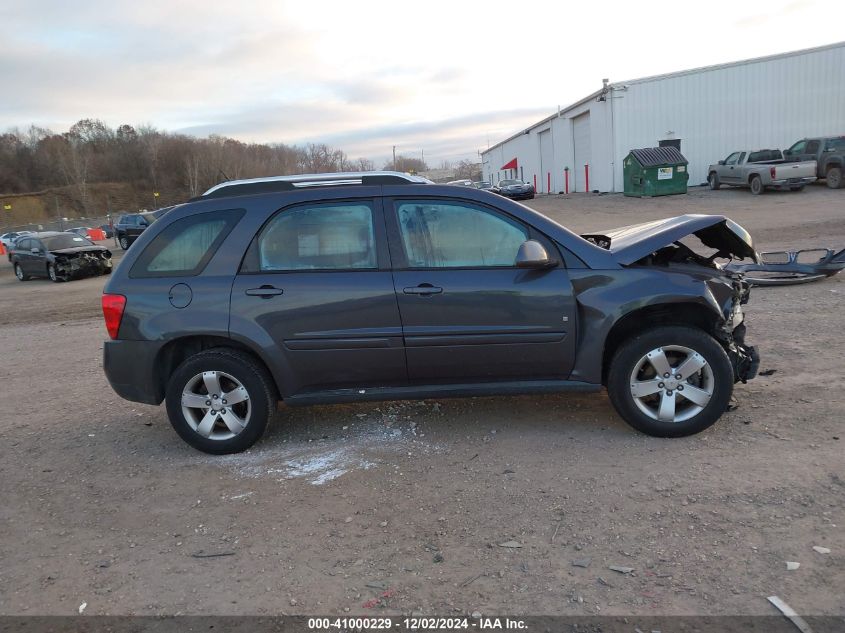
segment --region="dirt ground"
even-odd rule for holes
[[[48,281],[17,282],[5,260],[0,267],[0,402],[0,614],[74,614],[86,602],[85,614],[472,614],[774,614],[766,596],[778,595],[802,614],[845,615],[845,428],[843,343],[845,276],[805,286],[754,290],[748,307],[749,340],[762,351],[762,369],[776,372],[735,388],[739,406],[708,431],[688,439],[660,440],[634,433],[613,411],[605,394],[485,398],[281,409],[264,440],[246,454],[223,457],[203,456],[177,438],[161,408],[123,402],[110,389],[101,370],[101,344],[106,335],[98,307],[104,277],[54,285]],[[614,227],[682,213],[725,213],[749,229],[759,249],[845,245],[845,192],[814,186],[802,193],[770,193],[754,198],[748,191],[692,191],[690,195],[638,200],[615,195],[553,196],[531,204],[578,231]],[[634,568],[629,574],[610,570],[609,565]],[[786,561],[800,562],[798,570],[787,571]]]

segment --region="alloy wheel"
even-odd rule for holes
[[[218,371],[205,371],[192,377],[184,387],[181,399],[182,412],[187,423],[200,436],[213,440],[228,440],[240,434],[246,427],[250,419],[252,409],[247,390],[235,377],[227,373]]]
[[[663,346],[652,350],[639,359],[630,376],[630,392],[635,404],[644,414],[657,421],[673,423],[684,422],[701,412],[708,404],[713,394],[715,381],[713,371],[703,356],[694,350],[683,346]]]

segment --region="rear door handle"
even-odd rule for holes
[[[434,294],[438,294],[443,292],[443,288],[433,286],[430,284],[422,284],[415,287],[407,287],[402,290],[406,294],[429,295]]]
[[[265,299],[268,299],[274,296],[282,295],[284,291],[281,289],[268,285],[264,285],[258,288],[251,288],[246,290],[244,294],[251,296],[258,296]]]

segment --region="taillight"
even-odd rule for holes
[[[102,306],[106,327],[109,335],[112,340],[117,338],[120,325],[126,303],[126,296],[115,294],[102,294]]]
[[[771,168],[770,166],[770,176],[773,181],[776,177],[776,169],[773,165]]]

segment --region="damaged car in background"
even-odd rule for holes
[[[110,274],[112,270],[112,254],[107,248],[95,244],[85,237],[70,232],[42,232],[28,235],[18,240],[10,254],[15,274],[20,281],[25,281],[33,277],[45,277],[54,282],[61,282],[76,278],[106,274]]]

